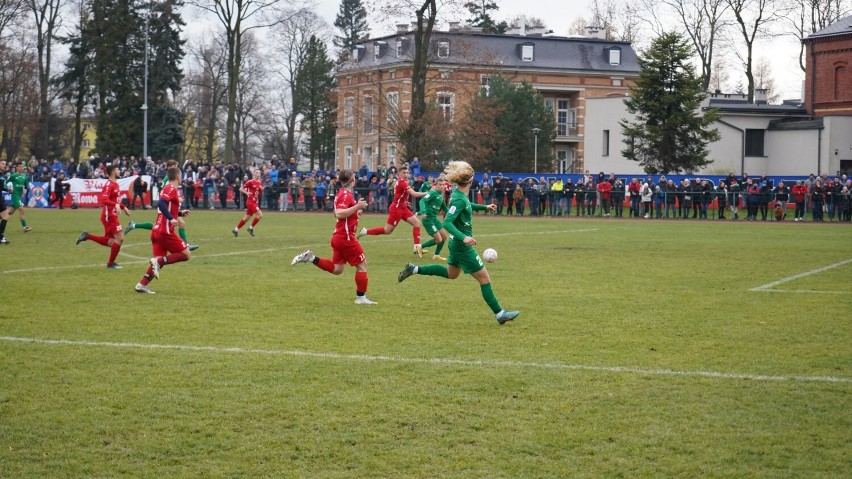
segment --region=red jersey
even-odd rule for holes
[[[359,217],[361,212],[358,211],[347,218],[337,220],[333,236],[339,237],[349,241],[354,241],[357,237],[356,235]],[[334,202],[334,209],[337,210],[347,209],[357,204],[352,192],[345,188],[341,188],[336,195]]]
[[[597,185],[597,189],[601,194],[601,199],[610,199],[612,189],[612,185],[607,181],[603,181]]]
[[[252,179],[244,183],[243,186],[244,189],[250,193],[247,196],[247,205],[250,204],[257,205],[259,201],[260,195],[262,192],[264,187],[261,181]]]
[[[179,216],[181,202],[179,192],[171,183],[167,184],[159,195],[160,199],[168,202],[168,209],[173,219]],[[170,234],[174,232],[174,230],[168,218],[159,211],[153,230],[165,234]]]
[[[109,180],[104,184],[101,196],[101,201],[102,207],[101,218],[102,222],[109,222],[117,219],[120,207],[119,204],[119,197],[121,193],[120,188],[117,182]]]
[[[408,190],[410,187],[408,183],[404,179],[400,179],[395,183],[394,193],[394,197],[392,202],[389,208],[408,208],[408,201],[409,197]]]

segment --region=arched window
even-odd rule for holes
[[[834,99],[835,101],[852,99],[852,87],[850,87],[850,82],[852,82],[845,62],[840,62],[835,64],[834,77],[834,90]]]

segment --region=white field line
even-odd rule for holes
[[[707,371],[696,371],[661,369],[647,369],[619,366],[600,366],[547,362],[543,363],[516,361],[492,360],[471,360],[444,358],[410,358],[395,356],[329,353],[295,350],[251,349],[236,347],[226,347],[113,342],[78,340],[58,340],[0,336],[0,341],[59,346],[88,347],[104,347],[128,349],[163,350],[217,353],[250,354],[261,355],[302,357],[348,361],[392,362],[397,363],[452,365],[476,367],[507,367],[555,370],[574,370],[611,373],[619,373],[649,376],[667,376],[700,377],[729,380],[788,381],[827,383],[852,383],[852,378],[833,376],[769,375]]]
[[[30,268],[0,271],[3,274],[61,270],[105,267],[104,263],[90,264],[36,267]],[[289,246],[278,248],[271,248],[255,250],[248,250],[214,254],[196,253],[199,257],[220,257],[271,252],[275,251],[294,250],[302,251],[305,247],[303,244],[299,246]],[[581,229],[579,230],[549,231],[531,232],[519,232],[501,233],[477,235],[487,237],[542,234],[557,234],[596,231],[598,229]],[[139,261],[125,262],[122,264],[143,264],[148,262],[149,257],[144,257],[128,254],[120,250],[120,254],[132,258],[141,260]],[[399,242],[403,240],[403,236],[398,236],[397,238],[372,241],[369,243]],[[145,245],[144,243],[125,244],[122,249],[136,246]],[[202,243],[206,240],[197,240]]]
[[[851,263],[852,263],[852,258],[851,258],[833,264],[788,277],[753,288],[749,291],[769,291],[773,288],[778,285],[823,272],[832,269]]]

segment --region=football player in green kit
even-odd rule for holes
[[[11,191],[11,197],[10,204],[6,210],[3,219],[6,220],[17,210],[19,214],[21,224],[25,233],[31,231],[32,227],[28,226],[25,216],[25,210],[22,201],[24,191],[28,186],[29,181],[24,171],[24,165],[20,163],[15,166],[15,172],[11,174],[5,183],[6,187]],[[0,237],[4,237],[4,231],[0,231]],[[2,229],[5,230],[5,221]]]
[[[421,221],[425,230],[433,238],[421,244],[422,249],[432,246],[437,245],[433,257],[433,261],[446,261],[446,258],[441,257],[440,253],[448,237],[441,221],[438,217],[438,212],[443,210],[445,213],[448,209],[444,201],[444,193],[446,186],[446,181],[442,178],[438,178],[427,191],[427,195],[419,200],[420,209],[418,213],[424,217]]]
[[[449,254],[446,267],[440,264],[432,264],[419,267],[409,262],[398,276],[399,283],[415,274],[455,279],[463,272],[470,275],[479,282],[482,296],[495,315],[497,322],[501,325],[517,317],[521,311],[508,311],[503,309],[492,291],[490,277],[481,258],[474,247],[477,243],[473,236],[472,225],[472,211],[496,210],[496,204],[485,205],[471,204],[468,198],[471,183],[474,177],[474,170],[466,161],[451,161],[445,171],[447,180],[458,187],[452,192],[448,210],[444,220],[444,227],[449,234]]]

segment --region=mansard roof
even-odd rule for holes
[[[636,53],[629,42],[580,37],[564,37],[541,35],[488,34],[464,31],[436,31],[432,34],[430,52],[432,68],[460,66],[521,70],[556,70],[592,74],[620,74],[630,76],[638,75],[640,69]],[[353,54],[339,69],[341,74],[353,70],[410,65],[413,52],[414,33],[410,31],[366,40],[356,45],[357,59]],[[532,60],[524,60],[523,46],[532,46]],[[610,50],[617,50],[618,64],[611,64]],[[442,42],[449,50],[446,56],[437,55]],[[401,55],[397,56],[397,42],[401,42]],[[379,47],[379,56],[375,55],[375,47]]]

